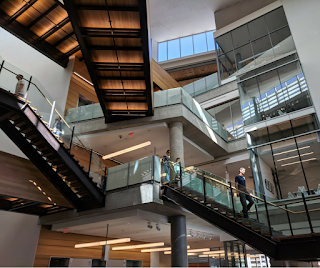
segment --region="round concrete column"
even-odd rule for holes
[[[170,217],[171,227],[171,266],[174,267],[188,267],[187,246],[186,222],[186,220],[185,216],[179,216],[181,215],[177,216]]]
[[[180,160],[183,167],[184,165],[184,155],[183,136],[183,124],[180,122],[173,122],[172,124],[171,122],[169,126],[170,130],[170,142],[171,158],[170,156],[171,161],[175,162],[176,158],[180,158]]]

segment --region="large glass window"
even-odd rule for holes
[[[291,61],[280,60],[250,72],[250,76],[246,74],[238,76],[238,85],[241,103],[241,108],[245,126],[264,120],[266,120],[308,107],[312,105],[311,100],[302,70],[299,62],[294,56],[290,56]]]
[[[216,45],[218,49],[218,56],[221,79],[225,79],[237,71],[240,72],[246,72],[255,67],[262,65],[271,60],[284,55],[295,50],[295,46],[288,25],[285,14],[282,7],[281,7],[233,30],[223,35],[216,38]],[[234,68],[226,68],[229,63]]]
[[[215,50],[214,37],[213,35],[214,31],[210,31],[201,33],[194,35],[175,39],[159,43],[158,44],[158,62],[164,61],[177,58],[205,52]]]
[[[227,131],[228,133],[228,139],[229,141],[244,137],[243,120],[241,114],[240,100],[236,99],[214,107],[207,110]]]

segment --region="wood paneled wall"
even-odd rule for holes
[[[51,183],[33,164],[30,160],[26,159],[0,151],[0,194],[36,201],[52,204],[54,202],[60,206],[68,207],[72,207],[70,204],[62,195]],[[52,198],[52,202],[47,199],[48,195]],[[42,191],[39,191],[37,187],[40,186]],[[38,186],[35,186],[31,181],[35,182]],[[46,194],[46,196],[42,193],[43,190]]]
[[[167,90],[173,88],[180,87],[180,84],[168,73],[153,59],[152,60],[152,74],[153,82],[157,84],[162,90]]]
[[[75,249],[74,246],[75,244],[102,241],[106,239],[102,237],[68,233],[64,234],[60,232],[55,232],[48,229],[48,227],[43,226],[41,229],[38,245],[35,258],[34,267],[48,267],[49,261],[51,256],[60,257],[83,258],[101,258],[101,253],[102,247],[95,247]],[[150,253],[142,253],[137,248],[136,250],[118,251],[114,251],[110,250],[109,259],[128,260],[142,260],[144,267],[150,267]],[[120,244],[113,245],[116,246],[140,244],[139,242],[131,242],[130,243]]]

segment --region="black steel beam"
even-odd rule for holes
[[[130,77],[124,76],[120,77],[112,76],[98,76],[98,79],[103,80],[143,80],[144,82],[145,78],[146,77]]]
[[[15,113],[6,109],[2,107],[0,109],[0,122],[9,118],[13,116]]]
[[[74,32],[70,32],[72,33],[68,34],[64,37],[52,45],[54,45],[56,47],[65,41],[70,38],[74,35]]]
[[[112,103],[113,102],[117,102],[115,103],[119,102],[123,102],[126,103],[124,102],[135,103],[144,103],[147,101],[145,100],[125,100],[127,99],[120,100],[116,100],[108,99],[106,98],[107,101]],[[123,95],[124,96],[133,98],[131,97],[135,97],[133,96]],[[140,96],[135,96],[137,97],[142,97]],[[121,96],[116,96],[119,97]]]
[[[135,7],[117,6],[110,6],[102,5],[104,6],[86,5],[76,5],[76,8],[79,10],[101,10],[118,11],[130,11],[135,12],[139,11],[139,7]]]
[[[56,2],[52,7],[45,12],[40,15],[39,17],[29,24],[27,28],[31,29],[30,28],[32,27],[42,19],[45,17],[57,7],[59,6]]]
[[[65,57],[68,58],[75,53],[80,50],[80,46],[79,45],[77,46],[66,53],[65,52]]]
[[[115,46],[89,46],[88,50],[109,50],[126,51],[142,51],[142,47],[133,47],[127,46],[123,47]]]
[[[91,55],[87,48],[88,46],[87,42],[86,41],[83,37],[79,26],[80,20],[74,2],[74,1],[69,0],[71,1],[65,1],[65,7],[67,11],[74,30],[74,32],[76,36],[81,49],[82,53],[84,59],[90,76],[93,84],[103,112],[105,117],[106,121],[110,121],[110,114],[106,108],[106,104],[104,100],[104,97],[101,92],[99,86],[98,79],[91,60]]]
[[[141,38],[141,30],[139,29],[122,29],[118,28],[114,29],[108,28],[100,28],[86,27],[82,27],[80,29],[81,31],[81,35],[85,37],[105,37],[124,38]]]
[[[96,70],[107,71],[143,71],[144,69],[144,68],[143,64],[139,63],[135,64],[131,63],[94,63],[94,65],[93,65]]]
[[[45,33],[40,37],[39,36],[39,41],[44,40],[53,34],[68,23],[70,22],[70,21],[69,17],[66,17],[66,18],[53,27],[48,31]]]
[[[19,206],[13,207],[10,209],[8,210],[10,211],[14,211],[24,208],[39,204],[41,202],[34,201],[33,203],[32,201],[30,202]]]
[[[151,51],[151,47],[149,46],[151,42],[148,30],[150,26],[148,22],[148,16],[146,4],[146,0],[138,0],[140,16],[141,36],[141,41],[143,50],[144,70],[145,82],[146,86],[147,98],[148,111],[147,115],[152,117],[153,113],[153,98],[152,87],[153,85],[151,77],[151,64],[152,58]]]
[[[11,22],[17,18],[30,8],[33,4],[37,2],[37,0],[30,0],[30,1],[26,3],[26,4],[10,17],[10,22]]]
[[[0,11],[0,26],[12,34],[32,47],[58,64],[65,68],[68,63],[68,59],[65,58],[63,53],[47,42],[39,42],[39,37],[29,29],[18,22],[16,20],[10,23],[9,22],[10,17],[1,10]]]

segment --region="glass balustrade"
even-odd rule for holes
[[[31,106],[41,118],[43,122],[56,136],[71,153],[88,174],[97,186],[104,192],[106,167],[103,162],[100,154],[92,150],[92,147],[88,141],[81,136],[73,122],[68,116],[64,117],[64,110],[60,108],[48,92],[47,92],[38,79],[23,71],[4,60],[0,56],[0,88],[14,94],[18,97],[29,102]],[[100,106],[98,104],[90,107],[86,106],[79,112],[83,118],[88,118],[95,116],[103,115]]]
[[[218,73],[215,73],[210,75],[191,83],[184,86],[183,87],[183,88],[189,95],[193,97],[198,95],[209,91],[219,86],[218,77]]]

